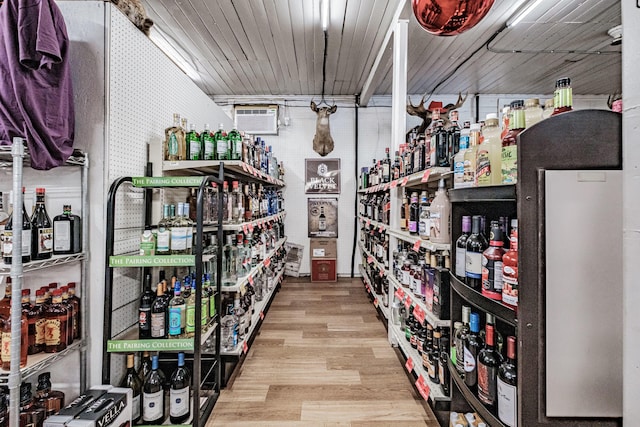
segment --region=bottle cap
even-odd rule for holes
[[[471,313],[470,318],[470,330],[473,332],[478,333],[479,331],[479,314],[474,312],[475,313]]]
[[[45,188],[36,188],[36,193],[37,195],[41,195],[45,194]]]
[[[495,113],[487,113],[485,121],[487,121],[493,119],[498,119],[498,115]]]
[[[524,106],[524,100],[515,100],[511,102],[510,107],[512,109],[523,108]]]
[[[28,289],[22,289],[21,293],[22,297],[29,296],[30,296],[30,290]]]
[[[525,107],[528,108],[535,107],[539,106],[540,102],[539,103],[539,98],[530,98],[525,100]]]
[[[481,127],[481,124],[479,123],[474,123],[470,125],[471,132],[472,131],[480,131]]]

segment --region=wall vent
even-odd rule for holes
[[[278,105],[236,105],[234,108],[234,121],[237,129],[251,134],[260,135],[278,135]]]

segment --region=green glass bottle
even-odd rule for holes
[[[223,131],[224,125],[221,123],[218,130],[214,135],[214,139],[216,147],[217,160],[230,160],[228,147],[229,147],[227,134]]]
[[[205,124],[204,130],[200,136],[201,141],[202,157],[203,160],[215,160],[216,152],[216,146],[215,141],[211,133],[209,124]]]
[[[199,134],[195,131],[195,124],[191,124],[190,129],[186,136],[186,142],[188,153],[188,160],[202,160],[202,153],[201,142]]]

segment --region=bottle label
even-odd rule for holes
[[[483,261],[482,276],[482,288],[487,291],[501,293],[503,288],[503,261],[491,260],[483,256],[482,263]]]
[[[1,349],[0,353],[2,360],[10,360],[11,348],[11,333],[9,332],[2,332],[1,335]]]
[[[458,187],[457,186],[464,183],[464,160],[460,160],[462,161],[456,161],[454,164],[454,186]]]
[[[466,248],[456,248],[456,261],[455,272],[456,276],[461,277],[466,277]]]
[[[474,252],[470,252],[466,251],[466,255],[465,257],[466,261],[465,266],[465,270],[466,276],[476,279],[482,279],[482,253]]]
[[[177,336],[181,334],[181,308],[178,306],[174,307],[169,307],[169,335]]]
[[[213,159],[214,147],[213,141],[207,139],[204,143],[204,154],[205,160],[209,160]]]
[[[13,244],[13,233],[14,232],[5,230],[4,233],[4,242],[2,243],[2,247],[3,257],[10,257],[12,256]]]
[[[157,392],[153,393],[143,393],[143,402],[144,406],[143,411],[143,421],[154,421],[164,416],[164,400],[164,393],[162,389]]]
[[[35,343],[38,345],[44,345],[45,343],[45,327],[47,320],[46,318],[41,318],[36,321],[35,326],[35,332],[36,330],[35,339]]]
[[[143,331],[149,331],[150,329],[150,315],[151,311],[150,308],[142,308],[142,306],[139,310],[139,329]]]
[[[408,287],[410,286],[411,282],[411,280],[410,271],[402,271],[402,285]]]
[[[164,229],[159,229],[156,238],[156,254],[164,254],[169,252],[170,248],[170,230],[162,228]]]
[[[185,387],[185,388],[176,390],[172,389],[170,391],[170,416],[174,417],[178,417],[183,416],[188,414],[190,409],[189,404],[190,387]]]
[[[189,146],[189,159],[192,160],[199,160],[200,158],[200,142],[197,140],[191,140]]]
[[[512,146],[503,147],[501,153],[502,175],[502,184],[515,184],[517,181],[517,145],[510,145]]]
[[[431,210],[429,219],[430,223],[430,236],[437,238],[441,236],[442,230],[441,217],[441,213],[435,210]]]
[[[384,163],[383,166],[382,171],[385,182],[388,182],[390,175],[390,167],[388,163]]]
[[[464,163],[464,183],[467,184],[473,185],[475,182],[475,171],[476,173],[475,161],[470,160],[465,158]]]
[[[321,231],[325,231],[326,229],[326,220],[319,220],[318,226],[318,230]]]
[[[37,251],[38,255],[52,253],[53,249],[53,228],[39,228],[38,231],[38,237],[37,235],[38,240]]]
[[[160,313],[151,313],[151,338],[165,338],[165,312]]]
[[[471,352],[467,346],[464,346],[464,351],[463,349],[464,354],[463,361],[464,371],[468,374],[465,377],[465,381],[468,385],[475,385],[475,380],[473,379],[471,384],[466,381],[467,377],[476,370],[476,362],[475,355]]]
[[[186,319],[185,332],[189,333],[193,333],[195,330],[195,305],[188,305],[186,311]]]
[[[418,231],[417,226],[417,222],[413,220],[410,220],[409,223],[409,232],[413,232],[414,233]]]
[[[478,363],[477,370],[478,393],[478,397],[480,401],[487,405],[494,405],[496,401],[497,386],[496,382],[497,376],[497,367],[490,367],[482,363]]]
[[[430,233],[431,225],[430,220],[427,218],[422,218],[419,223],[419,234],[421,237],[428,238],[430,237]]]
[[[464,343],[462,339],[456,336],[455,343],[456,368],[460,372],[464,372]]]
[[[477,155],[476,173],[477,181],[478,185],[489,185],[491,181],[491,166],[490,161],[489,154],[488,150],[478,150]]]
[[[183,251],[187,249],[187,238],[189,227],[173,227],[171,230],[171,241],[170,243],[172,251]]]
[[[514,306],[518,306],[518,290],[517,269],[510,266],[503,266],[503,280],[502,299],[504,303]]]
[[[61,321],[58,319],[46,319],[45,330],[45,344],[48,346],[58,346],[61,342]]]
[[[188,227],[187,232],[186,244],[187,246],[186,247],[188,251],[192,249],[193,245],[193,227]]]
[[[139,395],[133,397],[132,402],[132,420],[137,420],[140,416],[140,394],[137,394]]]
[[[414,293],[418,295],[421,295],[421,291],[422,279],[417,274],[412,276],[411,281],[411,289],[412,287]]]
[[[515,427],[517,420],[517,389],[516,387],[505,382],[498,378],[497,381],[498,416],[503,423],[509,427]]]
[[[71,232],[70,221],[60,220],[62,221],[54,221],[53,227],[54,245],[54,251],[71,251]]]
[[[171,132],[168,143],[168,152],[169,156],[177,156],[178,154],[178,141],[176,136],[174,132]]]
[[[217,148],[218,158],[221,159],[226,159],[226,157],[228,146],[228,142],[225,140],[223,140],[222,139],[217,141]]]
[[[29,256],[31,253],[31,241],[32,231],[30,230],[23,230],[22,233],[22,256]]]
[[[140,244],[140,256],[150,256],[155,254],[155,245],[153,241],[146,241],[142,240]],[[143,235],[143,239],[145,238]]]

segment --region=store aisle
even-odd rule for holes
[[[337,283],[298,283],[288,278],[277,295],[235,381],[223,391],[207,424],[208,427],[253,426],[380,426],[384,425],[405,426],[439,426],[434,416],[415,391],[395,353],[388,343],[386,331],[376,314],[359,279],[341,281]]]

